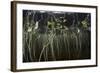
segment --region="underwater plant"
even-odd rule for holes
[[[27,10],[23,10],[23,62],[34,62],[49,61],[53,61],[70,60],[84,59],[88,59],[92,56],[90,56],[91,41],[90,39],[91,31],[87,29],[90,27],[90,14],[88,13],[68,13],[70,12],[60,13],[46,12]],[[82,18],[79,20],[80,15]]]

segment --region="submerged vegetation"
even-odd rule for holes
[[[27,10],[23,10],[23,62],[32,62],[49,61],[53,61],[70,60],[88,59],[92,58],[91,57],[90,53],[91,49],[91,17],[89,13],[82,13],[66,12],[62,12],[44,11],[37,11]]]

